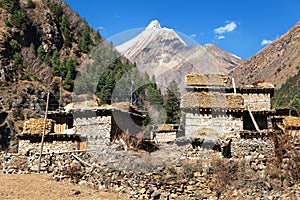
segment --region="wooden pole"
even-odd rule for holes
[[[41,144],[40,153],[38,161],[38,169],[37,173],[40,173],[41,164],[41,160],[43,149],[44,139],[46,128],[47,117],[48,113],[49,99],[49,94],[50,94],[48,91],[47,98],[46,111],[44,121],[43,133],[42,135]]]
[[[232,78],[232,83],[234,91],[234,94],[236,94],[236,87],[234,78]]]
[[[257,130],[260,134],[261,132],[257,123],[248,105],[247,108],[247,109],[251,118],[252,121],[256,129],[256,132]]]

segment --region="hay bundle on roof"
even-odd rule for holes
[[[289,117],[285,117],[283,121],[283,123],[285,126],[286,127],[300,127],[300,117],[287,116]]]
[[[35,134],[43,134],[44,122],[44,118],[40,118],[36,119],[32,118],[24,122],[23,130],[22,134],[26,134],[30,135]],[[47,118],[46,125],[45,134],[47,134],[51,133],[51,130],[53,130],[54,124],[54,120],[48,119]]]
[[[157,127],[157,131],[169,131],[173,129],[171,125],[169,124],[162,124]]]
[[[228,77],[224,75],[216,74],[203,74],[205,75],[197,74],[187,74],[185,78],[186,80],[186,84],[189,86],[216,86],[225,87],[228,79]]]
[[[199,92],[197,93],[189,93],[185,94],[182,98],[181,103],[182,108],[217,108],[238,109],[244,109],[243,98],[241,94],[225,94],[214,92],[216,93]]]

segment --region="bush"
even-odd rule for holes
[[[300,151],[295,145],[300,138],[296,135],[294,136],[287,131],[287,132],[280,134],[273,134],[274,147],[275,153],[277,159],[275,163],[273,163],[275,167],[277,167],[279,172],[281,168],[282,173],[278,173],[278,179],[282,179],[283,177],[289,180],[294,181],[300,181],[300,175],[299,171],[300,165]],[[284,166],[289,166],[287,167],[282,167]]]

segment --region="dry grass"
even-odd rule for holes
[[[52,199],[50,200],[73,199],[90,199],[88,200],[97,199],[106,200],[123,199],[127,199],[126,196],[121,195],[115,192],[97,192],[96,190],[86,187],[69,183],[64,181],[59,181],[59,182],[52,180],[50,175],[28,174],[30,175],[14,175],[0,174],[0,199],[7,200],[14,200],[18,199],[27,200],[44,200]]]
[[[216,74],[203,74],[205,75],[197,74],[187,74],[185,78],[186,82],[187,85],[194,86],[218,86],[225,87],[228,79],[228,77],[224,75]]]
[[[181,106],[184,108],[219,108],[238,109],[242,109],[244,106],[243,99],[242,95],[238,94],[225,94],[214,92],[216,93],[198,92],[196,93],[188,93],[183,96],[181,102]]]

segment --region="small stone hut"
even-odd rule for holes
[[[143,114],[127,104],[123,104],[123,108],[118,105],[114,106],[100,107],[90,107],[80,108],[72,106],[65,110],[52,111],[48,113],[48,117],[46,125],[44,151],[50,151],[87,150],[95,150],[101,152],[109,145],[112,140],[121,137],[123,131],[135,136],[141,131],[142,121],[145,117]],[[30,119],[24,123],[23,132],[18,135],[19,141],[19,152],[27,151],[29,149],[35,149],[39,148],[40,143],[43,131],[44,119],[40,118],[41,119]]]

